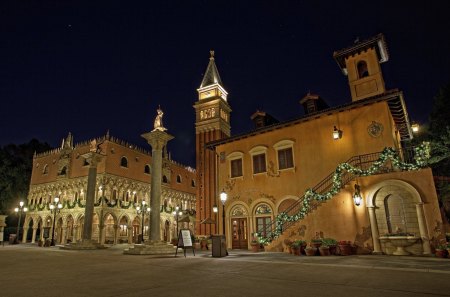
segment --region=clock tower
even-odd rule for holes
[[[196,129],[196,159],[197,181],[196,185],[197,189],[197,220],[200,222],[207,218],[215,219],[213,211],[213,206],[218,204],[219,189],[217,189],[216,180],[216,173],[218,157],[214,151],[206,149],[205,145],[209,142],[222,139],[230,136],[230,115],[231,109],[227,101],[227,92],[223,87],[222,82],[215,63],[214,51],[211,51],[209,63],[200,86],[197,90],[199,95],[199,99],[194,105],[196,116],[195,131]],[[203,224],[197,223],[196,232],[199,235],[209,235],[216,233],[214,224]]]

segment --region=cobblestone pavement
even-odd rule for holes
[[[0,265],[3,271],[0,281],[0,296],[175,296],[376,296],[450,296],[450,259],[440,259],[433,257],[410,257],[365,255],[316,257],[296,256],[280,253],[253,253],[246,251],[231,250],[228,257],[214,258],[206,251],[196,251],[196,257],[188,249],[186,258],[182,255],[175,256],[124,255],[122,252],[128,245],[117,245],[104,250],[86,251],[75,251],[61,250],[56,247],[44,248],[29,244],[0,246]]]

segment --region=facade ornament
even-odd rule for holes
[[[154,121],[154,129],[151,131],[164,131],[168,129],[164,128],[162,120],[164,114],[161,108],[159,106],[157,110],[157,115]]]

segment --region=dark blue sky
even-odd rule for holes
[[[195,163],[194,104],[211,49],[216,51],[216,62],[233,111],[231,115],[232,135],[252,129],[250,115],[257,109],[262,109],[283,121],[300,115],[304,112],[298,102],[308,90],[319,94],[332,106],[349,102],[350,96],[347,82],[332,57],[333,51],[349,46],[356,37],[364,39],[379,33],[385,34],[391,59],[382,66],[387,89],[398,88],[404,91],[411,119],[423,122],[427,120],[433,97],[441,86],[450,80],[450,4],[446,1],[421,1],[414,6],[411,1],[385,1],[365,2],[327,1],[207,1],[146,1],[139,4],[128,1],[30,1],[2,0],[0,4],[0,101],[0,145],[28,142],[33,137],[57,147],[70,130],[76,142],[103,135],[109,129],[112,135],[148,149],[140,135],[151,130],[158,103],[165,112],[164,124],[175,138],[168,146],[174,159],[192,167]]]

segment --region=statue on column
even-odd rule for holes
[[[160,106],[158,106],[157,113],[157,115],[154,121],[154,129],[151,131],[163,131],[167,130],[167,129],[163,127],[163,124],[162,119],[164,114]]]

